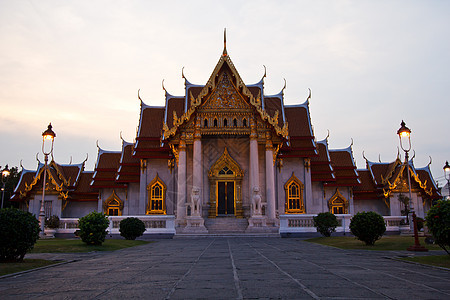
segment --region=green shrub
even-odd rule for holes
[[[35,217],[30,213],[13,208],[0,209],[0,262],[7,262],[22,261],[27,251],[31,250],[39,237],[39,232],[40,230],[39,223]]]
[[[325,213],[320,213],[316,216],[313,218],[314,222],[314,226],[317,228],[317,232],[321,233],[322,235],[326,237],[330,237],[332,232],[335,232],[335,229],[339,224],[335,215],[329,212],[323,212]]]
[[[351,220],[350,226],[351,233],[357,237],[357,239],[363,241],[367,245],[374,245],[375,241],[382,237],[382,236],[386,230],[385,222],[382,216],[374,212],[360,212],[353,216]]]
[[[431,207],[427,214],[426,219],[426,224],[430,233],[433,235],[436,244],[437,244],[442,248],[450,255],[449,249],[446,248],[450,246],[450,201],[439,200],[435,205]]]
[[[145,231],[146,230],[145,225],[140,219],[132,217],[128,217],[128,218],[122,220],[120,223],[119,227],[120,235],[124,237],[125,239],[130,240],[135,240],[137,237],[142,236]]]
[[[59,228],[60,222],[60,220],[58,216],[54,215],[47,218],[45,220],[45,227],[55,229]]]
[[[104,241],[107,234],[106,230],[109,225],[109,220],[103,213],[92,212],[87,215],[79,219],[78,225],[79,231],[80,229],[79,235],[83,242],[84,242],[88,245],[101,245]]]

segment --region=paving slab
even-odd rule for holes
[[[159,240],[149,244],[112,252],[98,252],[78,254],[33,254],[26,257],[60,260],[69,260],[74,262],[0,279],[0,294],[2,299],[111,299],[121,298],[144,299],[450,299],[450,271],[393,260],[394,256],[437,254],[432,252],[425,254],[414,254],[404,251],[375,251],[345,250],[309,243],[299,239],[244,237],[229,237],[191,238]]]

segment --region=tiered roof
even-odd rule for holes
[[[139,182],[139,176],[140,164],[138,158],[132,156],[134,144],[123,141],[121,155],[119,163],[119,167],[116,178],[115,177],[116,182],[121,183],[128,183],[135,182],[135,183]]]
[[[79,164],[72,165],[72,164],[65,165],[51,161],[48,166],[46,174],[47,178],[47,188],[57,193],[66,201],[96,201],[98,198],[98,193],[96,190],[92,189],[89,183],[92,179],[93,172],[85,172],[84,169],[85,161]],[[23,169],[22,173],[11,200],[14,201],[27,201],[30,195],[37,193],[37,191],[42,190],[43,178],[45,169],[43,164],[39,162],[36,171]]]
[[[398,156],[393,162],[386,163],[380,162],[372,162],[366,159],[366,170],[358,170],[360,177],[361,185],[354,188],[354,199],[372,199],[376,198],[384,200],[389,197],[395,192],[408,192],[408,180],[407,169],[409,167],[411,187],[415,192],[419,192],[424,199],[439,199],[441,196],[433,179],[429,166],[417,169],[414,166],[412,158],[407,164],[402,163]]]
[[[345,149],[337,150],[330,150],[330,154],[332,166],[336,177],[336,181],[332,183],[325,183],[329,186],[356,186],[361,183],[354,160],[351,146]]]
[[[122,155],[122,151],[108,151],[101,149],[99,146],[97,161],[92,179],[91,186],[96,189],[103,188],[126,188],[126,184],[116,182],[116,178],[118,174],[118,170],[120,166],[120,160]]]
[[[311,180],[317,182],[335,182],[336,179],[333,168],[331,164],[331,160],[328,149],[328,143],[327,139],[317,142],[317,149],[318,155],[311,159]]]

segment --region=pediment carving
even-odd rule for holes
[[[220,76],[218,83],[212,93],[201,107],[203,109],[210,109],[214,110],[225,109],[250,109],[250,105],[246,102],[242,96],[238,91],[231,81],[228,74],[224,71]]]

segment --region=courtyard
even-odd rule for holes
[[[28,258],[58,259],[72,262],[0,279],[0,292],[3,299],[37,299],[41,298],[64,299],[105,299],[128,298],[163,299],[366,299],[448,299],[450,295],[450,272],[444,269],[412,264],[392,259],[407,255],[428,255],[399,251],[379,251],[345,250],[306,242],[298,239],[265,238],[259,237],[210,237],[206,238],[177,238],[170,240],[160,240],[144,245],[112,252],[29,254]]]

